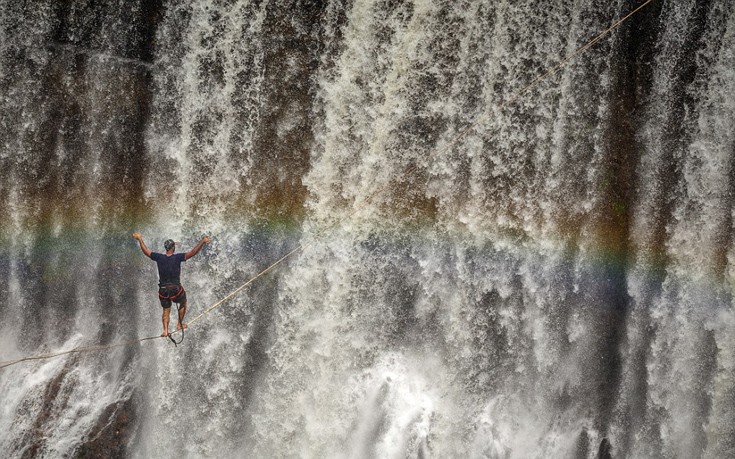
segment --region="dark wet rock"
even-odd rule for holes
[[[79,448],[73,453],[76,458],[103,458],[114,459],[127,457],[127,450],[134,432],[135,408],[132,397],[110,405],[106,408],[96,424],[89,433],[86,439],[81,443]]]
[[[609,442],[607,438],[603,438],[600,444],[598,451],[597,458],[600,459],[613,459],[612,452],[612,446],[610,442]]]

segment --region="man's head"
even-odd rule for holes
[[[164,248],[165,248],[167,252],[175,249],[175,242],[171,239],[169,239],[164,242]]]

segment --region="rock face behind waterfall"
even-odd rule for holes
[[[255,457],[718,458],[735,456],[735,317],[733,313],[735,166],[735,10],[729,2],[654,0],[584,53],[517,98],[523,88],[643,2],[634,0],[557,2],[464,0],[292,0],[0,1],[0,272],[0,361],[160,334],[155,265],[140,253],[129,233],[140,230],[155,251],[170,237],[188,249],[206,231],[214,242],[184,265],[182,277],[194,317],[300,244],[307,247],[194,324],[179,347],[157,339],[101,352],[72,354],[0,368],[0,457]]]

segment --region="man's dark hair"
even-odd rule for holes
[[[164,248],[168,251],[175,247],[175,242],[171,239],[169,239],[164,242]]]

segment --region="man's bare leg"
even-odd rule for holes
[[[187,324],[183,322],[186,311],[187,306],[187,302],[186,300],[181,303],[181,304],[178,310],[178,319],[177,330],[179,330],[187,328],[188,326]]]
[[[169,328],[170,312],[170,307],[168,307],[163,309],[162,321],[163,325],[164,333],[160,336],[164,337],[169,335],[168,326]]]

